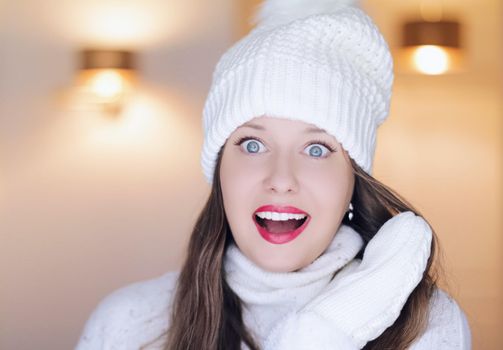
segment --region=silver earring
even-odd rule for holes
[[[349,220],[351,221],[353,217],[353,206],[351,202],[349,205],[349,209],[348,216]]]

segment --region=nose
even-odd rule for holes
[[[284,156],[278,156],[271,160],[271,164],[270,169],[264,181],[264,185],[266,190],[271,192],[280,193],[294,193],[298,191],[298,181],[295,170],[295,165],[293,161],[288,157]]]

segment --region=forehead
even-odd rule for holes
[[[283,132],[286,130],[291,131],[296,131],[305,133],[310,134],[320,134],[327,133],[326,130],[316,127],[315,125],[306,123],[302,121],[292,120],[283,118],[265,117],[259,117],[245,123],[238,127],[237,129],[249,128],[261,131],[265,131],[277,129]]]

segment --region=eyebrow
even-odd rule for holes
[[[304,133],[326,133],[326,130],[315,127],[309,127],[304,130]],[[247,127],[252,128],[258,130],[265,131],[266,129],[262,126],[251,123],[246,123],[237,128]]]

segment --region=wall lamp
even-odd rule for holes
[[[448,20],[444,19],[444,10],[442,1],[434,0],[420,0],[419,5],[420,17],[413,20],[406,21],[402,26],[402,39],[400,53],[400,64],[405,70],[428,75],[438,75],[461,70],[463,63],[463,57],[460,42],[461,24],[456,20]]]
[[[134,53],[130,51],[118,50],[84,49],[79,53],[80,65],[80,71],[78,77],[79,85],[86,96],[88,101],[101,107],[102,110],[108,114],[115,116],[119,114],[123,108],[128,96],[131,92],[136,79],[136,58]]]

